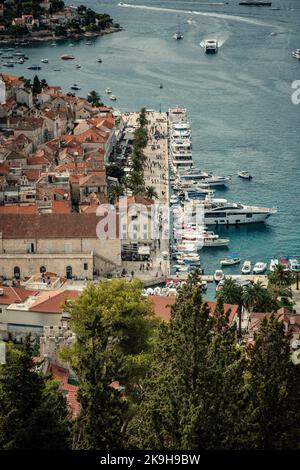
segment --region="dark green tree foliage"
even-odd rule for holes
[[[9,345],[7,351],[6,364],[1,366],[0,371],[0,449],[67,449],[70,435],[70,426],[66,401],[55,382],[44,379],[41,375],[34,371],[34,365],[31,358],[32,353],[29,338],[22,349]]]
[[[100,95],[94,90],[90,92],[87,97],[87,101],[94,107],[98,107],[103,105],[103,103],[101,101]]]
[[[300,408],[300,369],[290,361],[290,335],[285,333],[283,324],[273,317],[264,320],[261,328],[255,337],[255,345],[248,350],[243,344],[238,344],[235,329],[228,326],[228,311],[226,315],[220,298],[213,315],[201,297],[201,290],[197,275],[193,275],[180,293],[172,310],[170,323],[161,326],[159,337],[150,371],[142,386],[144,392],[142,401],[136,415],[132,420],[128,429],[130,442],[133,446],[143,449],[280,449],[299,448],[300,440],[299,412]]]
[[[277,320],[273,314],[269,319],[265,318],[254,339],[255,343],[249,350],[249,366],[248,394],[249,402],[248,407],[245,446],[256,449],[285,449],[300,448],[300,373],[299,366],[294,366],[290,359],[290,344],[291,336],[285,332],[283,323]]]
[[[224,448],[234,446],[228,434],[228,426],[232,426],[239,417],[237,408],[241,387],[237,386],[242,380],[241,370],[243,362],[242,355],[236,344],[235,333],[228,327],[221,302],[218,307],[216,316],[212,316],[208,305],[202,301],[201,288],[197,275],[190,278],[186,286],[182,289],[172,310],[170,324],[162,326],[152,368],[145,384],[145,392],[139,412],[132,422],[130,429],[134,436],[132,440],[133,445],[143,448],[177,449],[212,448]]]
[[[113,280],[96,285],[90,285],[75,303],[68,307],[71,314],[71,326],[77,337],[77,342],[73,351],[69,351],[71,362],[78,376],[80,383],[80,388],[78,396],[81,406],[81,412],[76,424],[73,448],[80,449],[115,449],[122,448],[127,444],[124,440],[124,431],[136,400],[136,391],[140,378],[143,377],[148,367],[150,356],[152,330],[157,321],[152,319],[150,304],[141,295],[142,284],[138,281]],[[111,384],[117,380],[121,386],[120,391]]]
[[[42,88],[41,82],[40,81],[37,75],[35,75],[33,81],[32,90],[34,94],[37,94],[41,92]]]

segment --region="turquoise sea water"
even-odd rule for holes
[[[291,99],[293,80],[300,80],[300,62],[291,57],[292,50],[300,47],[300,0],[273,0],[273,6],[280,6],[280,10],[238,6],[238,0],[230,0],[228,5],[216,2],[182,1],[132,0],[129,7],[120,7],[116,1],[84,1],[95,10],[107,12],[124,27],[124,31],[96,39],[92,46],[87,46],[85,40],[74,42],[75,47],[69,47],[66,41],[52,48],[50,44],[28,47],[29,63],[39,63],[41,58],[47,57],[50,64],[43,64],[39,76],[47,79],[48,83],[61,86],[67,91],[74,82],[82,86],[81,97],[94,88],[106,100],[104,89],[109,86],[118,98],[116,107],[123,110],[139,109],[143,106],[165,110],[176,104],[187,107],[192,128],[194,161],[200,166],[217,174],[234,175],[227,190],[217,191],[217,195],[232,201],[278,208],[278,214],[270,218],[265,225],[232,227],[219,229],[220,234],[231,238],[230,249],[212,249],[201,252],[202,264],[206,273],[212,273],[219,265],[219,261],[227,252],[239,252],[242,259],[249,259],[253,262],[266,261],[281,254],[300,257],[300,106],[293,105]],[[198,43],[210,36],[217,37],[222,46],[216,56],[206,56]],[[254,176],[252,181],[244,181],[235,176],[239,169],[249,170]],[[177,28],[178,14],[184,35],[184,41],[175,41],[172,37]],[[31,77],[36,73],[28,70],[20,64],[9,71]],[[75,54],[76,61],[62,62],[59,57],[64,53]],[[189,25],[185,23],[188,16],[193,16],[195,24]],[[227,268],[228,272],[240,272],[238,267]],[[81,69],[75,70],[76,63],[81,63]],[[102,65],[97,63],[98,56],[103,59]],[[57,67],[61,68],[60,73],[52,70]],[[189,10],[201,13],[190,15]],[[160,82],[165,86],[159,90]],[[82,0],[73,3],[80,4]]]

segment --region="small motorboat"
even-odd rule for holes
[[[73,90],[80,90],[81,88],[79,85],[75,84],[73,84],[70,88]]]
[[[279,259],[279,263],[283,268],[285,271],[289,271],[290,267],[288,259],[282,256]]]
[[[252,179],[252,175],[247,171],[240,171],[237,173],[240,178],[247,179],[249,180]]]
[[[105,92],[108,94],[111,94],[112,92],[110,88],[106,88]]]
[[[100,57],[97,61],[98,63],[102,63],[102,59]]]
[[[257,262],[254,266],[253,270],[253,274],[261,274],[265,272],[267,268],[267,264],[263,262]]]
[[[269,270],[272,272],[277,268],[279,263],[278,259],[271,259],[269,267]]]
[[[20,58],[17,60],[17,64],[24,64],[25,61],[24,58]]]
[[[163,85],[161,83],[159,87],[161,89],[163,89]]]
[[[207,287],[207,282],[206,281],[202,281],[201,284],[202,291],[206,291],[208,286]]]
[[[289,260],[290,270],[293,272],[299,272],[300,270],[300,262],[296,259],[291,259]]]
[[[66,55],[62,55],[61,58],[63,60],[73,60],[76,58],[72,55],[64,54]]]
[[[52,42],[51,45],[52,47],[56,47],[57,44],[54,42]]]
[[[70,42],[69,47],[74,47],[74,45],[75,44],[71,43]]]
[[[243,266],[241,272],[242,274],[246,275],[251,274],[251,270],[252,266],[251,265],[251,261],[247,260],[245,262],[244,260]]]
[[[40,62],[44,63],[48,63],[49,62],[47,58],[44,58],[40,60],[42,61]]]
[[[222,290],[225,280],[226,279],[222,279],[218,284],[217,282],[216,288],[216,292],[220,292]]]
[[[237,254],[232,254],[227,257],[221,260],[220,263],[221,266],[231,266],[237,264],[239,264],[241,260]]]
[[[87,41],[86,44],[87,45],[91,45],[94,44],[90,41]]]
[[[14,63],[10,62],[6,62],[2,64],[3,66],[8,67],[14,67]]]
[[[110,100],[115,101],[117,100],[117,97],[116,96],[111,94],[109,97]]]
[[[173,36],[173,38],[177,40],[181,40],[183,39],[183,35],[182,33],[178,31],[179,32],[176,32]]]
[[[206,54],[214,54],[218,52],[218,46],[219,48],[218,42],[216,39],[212,39],[210,40],[206,40],[204,44],[204,50]]]
[[[177,204],[179,203],[179,199],[176,195],[172,195],[170,198],[170,204]]]
[[[34,64],[30,66],[27,68],[30,70],[41,70],[41,67],[38,65]]]
[[[300,59],[300,49],[297,49],[292,52],[292,56],[297,59]]]
[[[225,277],[225,276],[223,271],[221,270],[216,270],[214,274],[214,280],[217,284],[218,283],[226,278]]]
[[[79,65],[78,63],[76,66],[77,69],[80,69],[81,67],[80,63]]]
[[[269,35],[273,36],[277,36],[278,33],[277,32],[273,32]]]
[[[56,69],[53,69],[53,71],[58,72],[62,70],[58,68],[54,68]]]

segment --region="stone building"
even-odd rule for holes
[[[101,222],[102,218],[93,214],[86,214],[71,213],[67,214],[1,214],[0,221],[0,275],[10,278],[22,279],[38,272],[48,271],[55,272],[60,276],[64,276],[68,278],[87,279],[93,279],[93,275],[103,275],[121,264],[121,246],[117,232],[115,238],[109,239],[99,239],[96,232],[97,225]]]

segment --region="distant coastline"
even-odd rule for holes
[[[13,38],[8,36],[6,37],[0,37],[0,45],[25,44],[41,43],[53,41],[64,41],[70,39],[77,39],[92,38],[106,35],[111,34],[118,32],[123,31],[123,27],[111,27],[100,32],[77,34],[71,34],[67,36],[55,36],[51,35],[41,36],[31,36],[23,38]]]
[[[71,39],[90,38],[109,34],[121,31],[123,29],[118,23],[114,23],[113,19],[107,13],[98,13],[84,5],[77,7],[65,4],[63,0],[43,0],[32,9],[28,7],[28,2],[20,0],[11,0],[9,4],[0,4],[2,7],[0,15],[0,44],[26,44]]]

